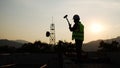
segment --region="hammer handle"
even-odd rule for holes
[[[67,20],[69,27],[71,25],[68,19],[68,18],[65,19]]]

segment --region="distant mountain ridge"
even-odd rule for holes
[[[4,39],[0,39],[0,46],[6,46],[4,45],[11,46],[18,48],[21,47],[24,43],[28,43],[28,41],[20,40],[14,40],[16,41],[12,40]]]
[[[113,41],[117,41],[119,44],[120,46],[120,36],[118,36],[118,37],[110,39],[102,39],[98,40],[89,42],[88,43],[84,43],[82,49],[85,51],[96,51],[100,48],[98,48],[99,44],[101,41],[102,40],[105,42],[110,43]],[[25,43],[30,43],[28,41],[22,40],[10,40],[4,39],[0,39],[0,46],[9,45],[7,46],[12,46],[17,48],[20,47]]]
[[[30,43],[28,41],[24,40],[12,40],[19,43],[24,43],[22,44],[26,43]]]
[[[96,51],[100,48],[97,47],[101,44],[98,44],[103,40],[104,42],[111,43],[113,41],[117,41],[120,45],[120,36],[118,36],[118,37],[110,39],[101,39],[99,40],[93,41],[83,44],[83,50],[86,51]]]

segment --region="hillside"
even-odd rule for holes
[[[83,44],[83,50],[86,51],[97,51],[99,48],[98,47],[101,40],[95,40],[97,41],[93,41]]]
[[[19,43],[24,43],[22,44],[26,43],[30,43],[28,41],[24,40],[12,40]]]
[[[22,40],[10,40],[4,39],[0,39],[0,46],[9,45],[7,46],[12,46],[17,48],[20,47],[25,43],[30,43],[28,41]],[[83,47],[82,47],[84,51],[96,51],[100,48],[98,48],[99,44],[102,39],[100,40],[93,41],[83,44]],[[120,45],[120,36],[118,36],[118,37],[110,39],[104,39],[102,40],[108,43],[112,43],[110,42],[115,41],[119,42]]]
[[[5,39],[0,39],[0,46],[9,45],[7,46],[12,46],[17,48],[22,46],[24,43],[17,42],[12,40],[13,41]]]
[[[100,40],[92,41],[84,44],[83,46],[83,50],[86,51],[96,51],[100,48],[98,48],[99,44],[102,39]],[[120,36],[118,36],[118,37],[110,39],[104,39],[102,40],[108,43],[112,43],[110,42],[115,41],[119,42],[120,45]]]

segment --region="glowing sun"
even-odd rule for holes
[[[101,24],[96,23],[92,23],[94,24],[91,24],[91,30],[93,33],[97,33],[101,32],[103,28]]]

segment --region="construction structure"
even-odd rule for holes
[[[52,24],[50,24],[50,31],[47,31],[46,33],[46,37],[49,37],[49,44],[54,45],[55,45],[56,40],[55,33],[55,24],[53,22],[53,17],[52,19]]]
[[[52,23],[50,26],[50,44],[55,45],[55,39],[56,41],[55,34],[55,24]]]

